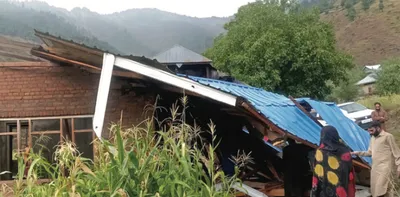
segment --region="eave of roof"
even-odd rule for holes
[[[53,55],[76,61],[97,67],[101,68],[104,53],[108,53],[108,51],[103,51],[99,49],[87,46],[83,44],[75,43],[73,40],[69,41],[62,38],[51,35],[49,33],[45,33],[35,30],[35,35],[41,39],[45,45],[41,47],[32,48],[31,53],[35,55],[34,53],[39,51],[42,52],[41,54],[47,53]],[[122,57],[138,62],[151,66],[158,69],[166,71],[172,73],[166,66],[161,64],[155,60],[150,59],[143,56],[135,56],[131,55],[127,56],[121,55],[117,55]],[[44,57],[44,58],[52,60],[51,57]]]

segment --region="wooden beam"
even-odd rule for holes
[[[32,123],[30,119],[28,121],[28,147],[31,148],[32,148],[32,134],[31,136],[32,128]]]
[[[21,144],[21,127],[20,120],[17,120],[17,151],[18,155],[20,154]]]
[[[50,60],[62,62],[74,65],[82,66],[83,67],[93,69],[92,73],[97,73],[97,74],[101,73],[101,68],[88,64],[81,62],[65,58],[52,54],[45,52],[40,51],[32,49],[31,52],[33,54]],[[127,71],[113,70],[113,74],[114,76],[130,78],[141,79],[145,79],[145,77],[136,73],[129,71]]]
[[[19,134],[16,132],[2,132],[1,131],[0,136],[15,136]]]
[[[73,118],[71,118],[71,126],[72,138],[72,142],[75,143],[76,143],[75,140],[75,119]]]
[[[34,131],[36,132],[31,132],[31,135],[39,135],[54,134],[59,134],[62,132],[58,131]]]
[[[278,181],[283,182],[283,181],[279,176],[277,172],[274,167],[268,159],[267,162],[267,166],[268,168],[274,176]]]
[[[289,96],[290,100],[304,113],[318,125],[321,127],[323,127],[323,125],[313,116],[306,110],[305,110],[303,106],[302,106],[291,96]]]

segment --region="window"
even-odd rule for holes
[[[35,153],[41,151],[42,156],[51,162],[54,162],[54,153],[59,142],[65,139],[70,140],[75,143],[82,156],[88,158],[93,159],[93,154],[94,154],[92,142],[94,138],[94,134],[92,128],[92,116],[80,116],[58,117],[40,118],[0,119],[0,172],[7,171],[13,172],[9,174],[0,175],[0,180],[9,180],[16,176],[18,169],[18,164],[15,155],[22,152],[27,147],[32,148]]]
[[[347,111],[349,113],[353,113],[359,111],[360,111],[368,109],[364,106],[360,104],[356,103],[350,103],[352,104],[342,105],[344,106],[339,106],[341,109]]]

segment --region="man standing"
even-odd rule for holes
[[[394,138],[392,134],[386,132],[382,129],[379,121],[373,121],[371,125],[368,129],[368,131],[372,137],[369,146],[368,151],[357,152],[353,152],[352,154],[360,156],[372,157],[371,180],[371,193],[373,197],[393,197],[393,188],[395,180],[399,177],[400,167],[400,150],[396,143]]]
[[[388,116],[386,111],[381,108],[381,104],[378,102],[377,102],[373,105],[375,105],[375,109],[371,114],[371,118],[372,116],[373,121],[379,121],[381,124],[381,128],[386,131],[385,122],[388,121]]]

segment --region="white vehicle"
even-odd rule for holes
[[[349,103],[338,104],[338,106],[342,111],[344,115],[353,121],[361,127],[361,128],[366,129],[367,129],[372,121],[371,114],[374,111],[358,103],[352,102],[347,102]]]

